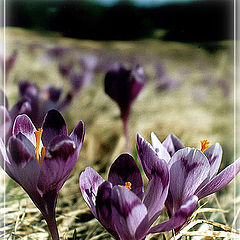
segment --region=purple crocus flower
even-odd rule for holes
[[[59,239],[55,216],[55,208],[59,191],[75,166],[84,138],[84,125],[82,121],[79,122],[69,137],[65,121],[59,112],[55,110],[51,110],[46,115],[41,129],[37,130],[28,116],[24,114],[16,117],[13,128],[13,135],[9,138],[7,151],[1,139],[0,140],[0,162],[2,167],[10,177],[23,187],[43,216],[47,222],[53,240]]]
[[[126,69],[123,65],[117,64],[112,66],[106,74],[105,79],[105,92],[115,101],[116,101],[120,108],[121,116],[123,121],[125,138],[126,138],[126,149],[128,152],[130,151],[128,131],[127,127],[130,110],[132,104],[142,89],[145,83],[146,79],[143,68],[138,66],[131,70]]]
[[[169,181],[169,172],[167,164],[164,160],[159,159],[151,166],[148,185],[143,196],[143,184],[140,171],[131,155],[127,154],[122,154],[115,160],[110,169],[107,182],[91,167],[87,167],[84,172],[80,174],[80,187],[83,197],[93,214],[106,229],[111,233],[114,238],[120,240],[140,240],[145,238],[147,234],[152,233],[155,227],[151,227],[163,209],[164,203],[168,193]],[[168,231],[182,225],[186,220],[186,216],[192,213],[197,203],[197,198],[194,196],[186,200],[179,210],[167,221],[157,225],[159,232]],[[155,153],[152,157],[156,157]]]
[[[200,199],[218,191],[227,185],[240,171],[240,158],[232,164],[217,174],[222,158],[222,149],[219,143],[210,146],[209,141],[205,140],[201,141],[201,151],[194,148],[184,147],[180,140],[173,134],[169,135],[163,143],[160,142],[153,132],[151,136],[152,140],[152,146],[138,134],[137,137],[137,147],[138,155],[141,161],[143,169],[147,176],[151,174],[150,170],[156,161],[163,160],[168,164],[170,175],[170,180],[168,196],[165,205],[168,211],[169,217],[174,216],[176,212],[180,209],[186,200],[192,197]],[[153,232],[158,232],[159,228],[155,227]]]

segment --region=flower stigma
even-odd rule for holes
[[[201,145],[201,151],[203,152],[208,148],[210,147],[210,142],[207,140],[202,140],[200,141]]]
[[[34,132],[36,140],[35,155],[35,157],[40,164],[41,165],[45,156],[45,147],[42,147],[41,151],[40,162],[39,159],[39,149],[40,145],[41,137],[43,130],[44,129],[40,128],[38,130]]]
[[[132,186],[131,182],[125,182],[125,187],[129,190],[131,190],[131,184]]]

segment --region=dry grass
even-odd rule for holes
[[[194,45],[171,42],[164,42],[153,40],[145,40],[133,42],[100,42],[69,39],[54,35],[44,36],[33,32],[12,28],[7,30],[7,48],[10,52],[17,47],[19,51],[19,58],[7,84],[7,93],[11,107],[17,98],[17,81],[22,77],[37,82],[40,87],[47,83],[51,83],[69,89],[68,83],[62,79],[57,70],[57,61],[43,62],[43,50],[37,50],[31,54],[28,49],[29,44],[40,43],[47,47],[58,45],[70,47],[75,50],[67,57],[75,59],[78,54],[89,52],[96,53],[103,59],[108,55],[114,56],[116,60],[126,62],[130,65],[132,55],[144,66],[149,80],[133,106],[130,121],[131,144],[133,156],[136,157],[136,131],[149,140],[151,130],[162,140],[172,132],[180,138],[186,146],[199,147],[200,140],[209,139],[211,143],[219,142],[223,146],[224,154],[222,168],[233,161],[233,77],[232,42],[221,43],[224,48],[214,53],[210,53]],[[118,155],[124,152],[124,138],[122,132],[122,124],[119,118],[119,111],[115,103],[104,94],[103,85],[104,73],[98,73],[92,86],[83,90],[75,100],[70,108],[63,114],[71,131],[80,118],[84,121],[86,128],[86,134],[82,150],[76,167],[60,192],[57,205],[57,220],[61,238],[70,240],[75,229],[78,239],[111,239],[110,236],[92,216],[81,195],[78,182],[80,173],[87,166],[92,166],[105,178],[110,165]],[[185,236],[192,239],[226,239],[239,237],[238,232],[231,229],[233,223],[239,229],[239,214],[237,210],[240,204],[239,197],[233,195],[233,183],[216,195],[209,197],[207,205],[197,211],[189,224],[182,229],[175,239]],[[49,239],[46,224],[41,215],[28,197],[20,187],[2,173],[6,179],[6,201],[1,203],[1,213],[5,215],[5,226],[2,226],[0,238],[9,239]],[[170,77],[178,79],[182,84],[178,89],[164,92],[157,92],[155,87],[154,64],[159,61],[163,62],[166,67]],[[217,84],[218,79],[224,79],[230,88],[230,96],[224,98],[220,88]],[[197,99],[193,97],[193,91],[204,95],[203,99]],[[148,239],[162,239],[162,234],[148,236]],[[203,82],[209,79],[211,84],[208,88]],[[165,234],[167,239],[171,239],[171,233]],[[167,219],[164,212],[160,220]]]

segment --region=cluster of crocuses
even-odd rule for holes
[[[237,175],[240,170],[240,158],[233,163],[218,174],[217,173],[221,162],[222,154],[222,147],[217,143],[211,146],[207,140],[201,141],[201,150],[193,148],[185,147],[177,137],[173,134],[169,135],[162,144],[152,132],[152,146],[143,138],[137,133],[137,151],[140,162],[144,172],[149,180],[143,195],[143,184],[140,171],[132,156],[128,154],[123,154],[118,157],[112,165],[110,169],[107,182],[91,167],[87,167],[80,177],[80,188],[86,202],[94,215],[106,229],[115,239],[126,240],[143,240],[148,234],[163,232],[172,230],[179,231],[180,229],[188,219],[197,205],[198,200],[215,192],[221,189],[225,186]],[[160,224],[152,226],[159,216],[165,204],[165,206],[170,219]]]
[[[1,100],[0,105],[0,116],[1,120],[0,123],[0,127],[1,131],[0,136],[3,139],[5,136],[6,140],[10,137],[14,120],[20,114],[25,114],[29,116],[35,126],[40,127],[45,115],[49,110],[54,109],[61,111],[65,110],[69,106],[72,101],[73,97],[69,91],[64,98],[61,98],[62,93],[62,89],[56,87],[52,85],[47,85],[40,91],[36,84],[32,82],[24,80],[20,80],[18,85],[19,93],[19,100],[9,110],[8,102],[6,97],[0,89]],[[5,120],[2,119],[5,117]]]
[[[143,188],[143,183],[140,170],[132,156],[126,153],[119,156],[112,165],[109,172],[108,180],[106,181],[92,168],[88,166],[80,176],[80,187],[83,197],[94,215],[99,221],[115,239],[126,240],[140,240],[145,238],[148,234],[152,233],[169,231],[173,229],[177,231],[183,226],[193,212],[197,204],[198,200],[221,189],[231,181],[240,171],[240,158],[217,175],[221,161],[222,153],[221,145],[217,143],[211,146],[207,140],[201,141],[201,150],[185,147],[175,135],[170,134],[162,144],[152,132],[152,146],[137,133],[137,153],[144,172],[149,180],[144,193]],[[21,185],[41,212],[47,223],[53,240],[59,239],[55,215],[55,209],[59,191],[75,166],[83,142],[85,131],[83,122],[81,120],[69,136],[64,119],[57,110],[50,110],[45,117],[41,128],[36,129],[29,117],[24,114],[17,116],[14,123],[12,133],[8,141],[7,148],[0,137],[0,164],[10,177]],[[165,205],[170,219],[160,224],[152,226],[159,216]]]

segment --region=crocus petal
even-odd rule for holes
[[[160,159],[164,159],[165,161],[169,162],[170,158],[171,158],[167,150],[159,140],[156,135],[152,132],[151,135],[151,140],[153,148],[157,154]]]
[[[220,190],[224,187],[230,182],[231,182],[234,177],[239,173],[240,169],[240,159],[239,157],[236,161],[229,166],[223,170],[217,175],[210,180],[203,188],[199,190],[196,194],[198,197],[200,199],[213,193]]]
[[[36,129],[31,120],[27,115],[23,114],[18,116],[17,116],[14,123],[13,128],[13,136],[17,136],[20,132],[21,133],[25,136],[31,141],[34,146],[36,146],[36,139],[34,133],[36,130]]]
[[[116,232],[115,227],[113,223],[112,214],[112,185],[110,182],[106,181],[99,186],[97,193],[96,200],[96,205],[97,217],[98,219],[101,223],[115,238],[116,239],[118,239],[118,235]]]
[[[159,161],[159,158],[157,154],[150,144],[138,133],[137,136],[137,152],[140,162],[145,173],[149,180],[152,177],[151,172],[154,167],[154,163],[157,161]]]
[[[50,110],[45,117],[43,124],[43,128],[42,139],[44,146],[47,146],[54,137],[60,135],[67,135],[67,129],[66,124],[61,114],[56,110]]]
[[[165,201],[167,197],[169,185],[169,173],[168,166],[165,160],[160,159],[153,164],[153,168],[151,170],[151,178],[147,186],[143,202],[147,208],[148,212],[149,222],[149,226],[156,220],[163,208]]]
[[[171,134],[163,141],[162,145],[163,143],[163,145],[167,150],[171,157],[175,154],[174,153],[180,149],[184,148],[184,146],[180,140],[173,134]]]
[[[147,224],[147,211],[146,207],[136,195],[131,191],[124,187],[114,186],[112,193],[112,205],[113,203],[112,211],[114,224],[117,232],[121,240],[136,239],[135,235],[138,228],[141,227],[141,231],[137,233],[139,237],[144,234],[148,227]],[[144,225],[143,223],[144,220]],[[141,238],[136,238],[139,239]]]
[[[63,184],[65,179],[66,179],[66,175],[70,174],[70,173],[75,165],[77,160],[77,158],[74,153],[76,148],[75,143],[67,136],[61,135],[55,137],[50,143],[46,150],[46,154],[41,165],[40,176],[38,183],[38,187],[42,193],[55,189],[59,189],[63,186],[58,184]],[[74,160],[74,164],[66,164],[70,158],[73,162]]]
[[[8,143],[9,147],[9,151],[11,155],[13,160],[14,160],[16,164],[22,167],[24,167],[29,160],[30,160],[32,156],[23,143],[18,139],[14,136],[11,136]]]
[[[194,196],[191,196],[183,203],[175,214],[167,221],[152,227],[148,233],[156,233],[169,231],[180,227],[187,221],[188,217],[192,214],[194,210],[197,205],[198,200],[197,196],[193,195]]]
[[[32,107],[31,100],[27,97],[22,97],[12,108],[10,112],[10,115],[13,121],[14,121],[17,116],[21,114],[24,114],[31,115],[33,107],[32,109]],[[34,111],[36,110],[34,107]]]
[[[222,149],[219,143],[217,143],[213,145],[205,150],[204,153],[208,159],[210,164],[210,179],[215,176],[218,171],[221,162],[222,156]]]
[[[77,148],[81,148],[83,141],[85,133],[84,123],[81,121],[80,120],[72,132],[70,136],[70,137],[75,143],[77,147]]]
[[[96,206],[96,199],[98,188],[104,181],[104,180],[93,168],[89,167],[87,167],[84,172],[81,173],[80,178],[80,188],[84,199],[94,215],[97,219]]]
[[[108,181],[112,183],[114,187],[114,185],[118,185],[125,186],[126,181],[131,183],[131,191],[132,191],[141,199],[142,199],[143,193],[143,184],[140,170],[139,169],[132,156],[128,154],[121,154],[115,161],[112,165],[109,172]]]
[[[204,154],[199,150],[192,148],[184,148],[175,153],[169,163],[170,171],[170,184],[169,189],[171,193],[173,201],[173,205],[175,212],[187,198],[193,195],[198,187],[207,177],[209,173],[210,166],[208,160]]]

